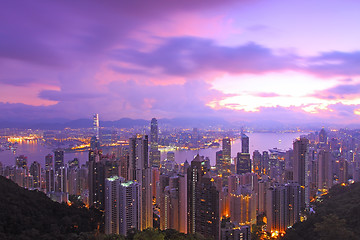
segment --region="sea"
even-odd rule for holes
[[[247,133],[250,144],[250,153],[252,154],[254,150],[259,150],[260,152],[267,151],[274,148],[285,150],[292,148],[295,139],[303,135],[307,135],[309,133],[298,132],[294,133]],[[4,166],[13,165],[15,164],[15,158],[20,155],[26,156],[28,160],[28,165],[35,161],[39,162],[43,167],[45,163],[45,156],[49,154],[53,154],[53,149],[50,148],[37,141],[24,141],[17,144],[17,148],[16,151],[6,150],[0,152],[0,161]],[[217,151],[221,150],[221,146],[218,148],[211,148],[195,150],[179,150],[173,151],[175,154],[175,161],[180,164],[186,161],[190,162],[198,154],[209,158],[211,165],[215,165],[216,153]],[[64,154],[64,162],[66,163],[75,158],[79,159],[80,164],[85,164],[88,159],[88,151],[84,151],[82,152],[69,152]],[[232,142],[231,149],[232,157],[236,157],[237,152],[241,152],[241,141],[239,138]],[[162,150],[161,155],[161,160],[165,160],[167,152]]]

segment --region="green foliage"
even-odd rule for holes
[[[3,177],[0,177],[0,239],[76,239],[81,232],[92,232],[99,228],[102,218],[102,214],[95,209],[88,209],[78,206],[70,206],[52,201],[43,193],[36,190],[32,191],[22,188],[13,182]]]
[[[360,183],[355,183],[348,186],[337,185],[330,189],[329,193],[323,197],[323,201],[316,203],[314,207],[316,213],[309,215],[307,221],[296,223],[292,229],[288,230],[286,234],[283,238],[285,240],[329,240],[336,239],[349,240],[360,239]]]

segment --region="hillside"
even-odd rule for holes
[[[83,207],[71,206],[54,202],[47,197],[44,193],[37,191],[31,191],[20,187],[12,181],[0,176],[0,239],[78,239],[78,235],[85,235],[82,233],[96,231],[101,220],[101,214],[95,209],[88,209]]]
[[[355,183],[348,186],[337,185],[330,189],[329,193],[323,197],[323,199],[317,202],[315,206],[315,214],[310,215],[306,221],[295,224],[292,229],[289,229],[283,239],[284,240],[334,240],[332,239],[353,240],[360,239],[360,183]]]

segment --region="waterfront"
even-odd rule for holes
[[[254,150],[265,151],[273,148],[277,148],[287,150],[292,147],[293,140],[297,138],[301,135],[305,135],[308,133],[247,133],[250,140],[250,151],[251,155]],[[17,144],[17,148],[15,153],[9,150],[7,150],[0,152],[0,161],[4,165],[14,165],[15,159],[16,156],[23,155],[27,156],[28,160],[28,164],[30,164],[34,161],[37,161],[44,166],[45,156],[48,154],[53,154],[52,149],[48,148],[37,141],[24,141]],[[221,150],[221,147],[217,148],[211,148],[196,150],[179,150],[175,151],[175,159],[177,163],[181,163],[187,160],[190,162],[194,156],[198,153],[210,159],[212,165],[215,165],[215,157],[217,151]],[[84,151],[82,152],[77,152],[65,153],[64,161],[65,163],[77,157],[82,165],[88,160],[88,151]],[[241,148],[241,143],[240,139],[237,139],[232,142],[232,157],[235,157]],[[161,152],[161,158],[162,160],[166,158],[166,152]]]

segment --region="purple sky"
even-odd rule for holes
[[[90,118],[93,113],[99,113],[102,120],[114,120],[124,117],[149,119],[153,117],[161,118],[210,116],[222,117],[231,121],[273,120],[285,122],[298,122],[357,123],[360,117],[360,31],[358,25],[360,21],[360,2],[356,0],[335,1],[331,0],[304,1],[262,0],[191,0],[171,1],[165,0],[143,1],[136,0],[128,1],[111,0],[105,1],[4,1],[0,9],[0,120],[52,118]]]

